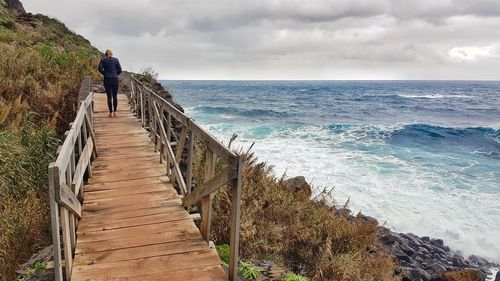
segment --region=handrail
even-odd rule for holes
[[[229,276],[229,280],[237,280],[238,268],[240,218],[240,204],[242,177],[242,158],[220,142],[191,119],[162,97],[150,89],[131,74],[131,89],[129,98],[131,109],[144,127],[150,129],[152,141],[155,145],[155,151],[160,151],[160,163],[165,163],[166,173],[172,184],[176,184],[183,198],[183,207],[189,207],[201,201],[201,220],[200,231],[206,241],[210,242],[210,231],[213,195],[217,190],[226,185],[231,186],[231,219]],[[204,171],[204,182],[193,188],[192,184],[193,156],[195,138],[207,147]],[[187,143],[187,167],[184,176],[179,166],[185,147]],[[221,159],[226,167],[215,176],[215,165],[217,158]],[[180,132],[176,141],[171,140],[175,137],[174,128],[177,124],[180,128]]]
[[[76,245],[76,231],[82,210],[82,201],[84,178],[92,177],[91,163],[97,155],[97,150],[93,125],[93,96],[90,78],[86,77],[82,83],[82,87],[80,93],[85,99],[79,103],[78,112],[69,130],[65,133],[66,137],[63,143],[58,149],[58,155],[55,162],[50,163],[48,169],[50,206],[54,261],[54,272],[56,281],[63,281],[63,266],[65,280],[70,280],[73,263],[73,256]],[[63,247],[61,249],[61,239]]]

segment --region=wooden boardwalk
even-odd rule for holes
[[[78,224],[75,254],[70,280],[201,280],[228,280],[226,273],[222,269],[220,260],[215,250],[210,248],[184,207],[181,198],[167,178],[164,164],[160,164],[158,152],[154,152],[154,146],[149,137],[147,132],[129,110],[128,101],[126,95],[119,95],[119,109],[118,116],[114,118],[107,117],[108,113],[105,94],[95,94],[94,124],[96,143],[99,150],[98,158],[92,163],[93,173],[89,183],[85,188],[81,219]]]

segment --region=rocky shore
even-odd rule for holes
[[[490,280],[500,280],[500,274],[497,274],[496,279],[489,275],[491,267],[497,267],[499,266],[481,257],[473,255],[466,258],[458,251],[453,250],[449,247],[445,245],[443,239],[434,239],[427,236],[420,237],[412,233],[395,233],[386,228],[382,228],[383,235],[380,240],[388,252],[393,254],[398,261],[405,281],[416,281],[420,280],[424,281],[453,280],[445,277],[454,275],[444,272],[456,272],[456,276],[461,276],[464,278],[458,280],[486,280],[488,276]],[[464,279],[466,275],[470,279]]]

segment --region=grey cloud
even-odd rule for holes
[[[148,65],[154,66],[163,78],[278,79],[376,79],[381,78],[444,79],[493,79],[500,63],[495,55],[488,56],[480,63],[469,60],[460,59],[460,52],[470,52],[468,58],[473,57],[473,53],[486,49],[492,54],[497,54],[500,40],[491,35],[500,28],[500,0],[461,0],[447,1],[425,0],[418,1],[402,0],[308,0],[264,0],[244,1],[222,0],[207,1],[155,0],[131,1],[109,0],[104,3],[98,0],[79,1],[57,0],[42,3],[38,0],[23,0],[26,10],[46,13],[61,19],[72,29],[82,33],[100,48],[113,48],[125,66],[137,70]]]

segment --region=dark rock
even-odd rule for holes
[[[414,255],[415,251],[412,248],[405,244],[402,244],[400,247],[400,248],[403,252],[409,256],[410,256]]]
[[[487,259],[474,255],[470,255],[468,259],[471,261],[472,261],[481,266],[487,266],[491,264],[486,260]]]
[[[412,233],[407,233],[409,234],[403,234],[402,236],[411,242],[412,245],[419,246],[421,245],[421,241],[420,241],[419,237]]]
[[[18,0],[7,0],[5,1],[6,7],[19,13],[25,14],[26,12],[24,8],[22,3]]]
[[[381,242],[385,245],[392,245],[397,242],[401,242],[401,239],[396,235],[391,233],[391,234],[386,235],[381,238]]]
[[[378,224],[378,221],[374,218],[370,216],[368,216],[362,215],[362,219],[366,222],[371,222],[377,224]]]
[[[444,245],[444,241],[441,239],[433,239],[429,242],[433,245],[439,247],[443,247]]]
[[[411,258],[406,254],[400,250],[399,249],[396,249],[395,253],[394,251],[394,254],[398,260],[402,261],[411,262]]]
[[[311,195],[311,188],[303,176],[298,176],[286,180],[285,179],[284,184],[288,186],[294,191],[300,194],[306,195],[308,199]]]
[[[427,243],[430,242],[430,238],[428,236],[424,236],[420,238],[422,239],[422,241]]]
[[[434,263],[429,266],[429,267],[433,272],[437,273],[441,272],[445,272],[446,270],[446,268],[442,265],[438,263]]]
[[[494,281],[500,281],[500,271],[497,272],[497,273]]]

